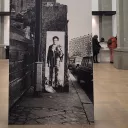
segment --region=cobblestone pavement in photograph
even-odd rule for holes
[[[27,93],[20,101],[12,110],[10,113],[9,122],[9,124],[14,124],[18,125],[27,124],[67,124],[87,124],[89,123],[87,115],[83,106],[84,106],[77,91],[78,87],[77,89],[75,88],[73,83],[70,78],[69,84],[70,82],[70,92],[68,93],[53,93],[55,94],[48,93],[44,93],[42,97],[40,98],[34,98],[33,95],[33,89],[30,89]],[[86,100],[86,94],[82,93],[83,96]],[[79,90],[83,91],[81,90],[79,86]]]

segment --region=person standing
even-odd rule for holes
[[[98,60],[98,55],[101,47],[98,41],[98,36],[96,35],[94,35],[93,39],[92,37],[93,50],[93,59],[94,63],[99,63]]]
[[[47,57],[47,62],[49,69],[49,85],[52,86],[53,86],[53,78],[54,80],[55,87],[58,87],[59,84],[58,75],[60,68],[59,70],[60,66],[60,62],[64,61],[63,60],[63,54],[64,56],[62,49],[62,47],[58,44],[59,40],[60,39],[56,36],[54,36],[53,39],[53,44],[49,46]],[[54,79],[53,77],[54,75]]]
[[[117,48],[117,35],[116,37],[112,37],[108,40],[107,45],[108,43],[108,47],[110,51],[110,63],[113,63],[113,57],[114,49]]]

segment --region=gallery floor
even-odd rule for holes
[[[8,100],[8,83],[9,85],[8,78],[9,71],[8,65],[8,61],[4,60],[0,60],[0,128],[58,128],[66,128],[64,127],[73,128],[121,128],[128,128],[128,71],[118,70],[113,67],[113,65],[107,64],[98,64],[94,65],[94,81],[95,81],[94,85],[95,109],[95,124],[94,124],[90,126],[76,126],[78,125],[72,126],[24,126],[8,126]]]

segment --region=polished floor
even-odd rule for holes
[[[49,126],[51,125],[43,126],[30,126],[32,125],[26,126],[8,126],[8,95],[9,75],[8,61],[4,60],[0,60],[0,128],[58,128],[66,128],[64,127],[73,128],[128,128],[128,71],[118,70],[113,67],[113,65],[109,64],[98,64],[94,65],[94,89],[95,109],[95,124],[94,124],[90,126],[77,126],[79,125],[71,126]]]

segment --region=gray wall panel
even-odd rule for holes
[[[112,11],[112,0],[99,0],[99,11]]]

